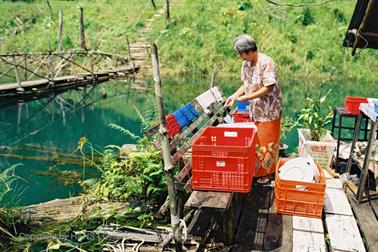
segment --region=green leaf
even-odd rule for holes
[[[48,245],[48,249],[55,250],[56,250],[60,249],[61,245],[62,244],[55,244],[51,245]]]

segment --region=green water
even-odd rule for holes
[[[104,83],[91,90],[69,91],[50,101],[46,98],[24,104],[17,104],[0,109],[0,122],[1,126],[0,135],[1,146],[7,146],[0,153],[23,155],[29,157],[47,157],[49,153],[76,154],[80,156],[80,152],[76,150],[80,137],[87,137],[94,149],[102,150],[104,146],[112,144],[120,146],[125,143],[134,143],[133,139],[109,127],[110,122],[123,126],[136,134],[140,135],[140,123],[134,106],[141,110],[148,96],[146,92],[136,92],[127,88],[127,83]],[[46,201],[56,198],[62,198],[77,195],[82,189],[74,182],[76,178],[82,178],[82,167],[71,164],[65,164],[64,160],[60,163],[37,160],[29,160],[14,158],[1,158],[1,170],[15,164],[22,164],[16,168],[16,174],[23,179],[18,182],[18,189],[23,191],[19,198],[19,205],[27,205]],[[96,169],[87,166],[85,177],[96,176]],[[60,102],[64,100],[62,109]],[[86,98],[82,99],[86,91]]]
[[[54,99],[45,98],[25,104],[17,104],[0,109],[0,137],[1,145],[7,147],[2,149],[1,153],[8,153],[33,157],[45,157],[49,154],[42,151],[53,152],[70,155],[80,153],[76,150],[80,137],[86,137],[95,149],[102,150],[104,146],[111,144],[120,146],[125,143],[134,143],[133,139],[109,127],[109,123],[114,123],[128,129],[134,133],[140,135],[140,122],[135,107],[142,112],[154,98],[154,91],[152,81],[148,80],[150,84],[147,91],[137,91],[130,89],[127,82],[116,82],[102,83],[92,90],[88,88],[84,90],[69,91]],[[18,189],[23,191],[20,195],[18,205],[25,205],[33,204],[59,198],[63,198],[77,195],[81,190],[76,181],[84,176],[85,178],[98,176],[94,168],[87,167],[83,176],[83,168],[73,164],[61,163],[39,160],[30,160],[2,157],[1,162],[1,170],[16,164],[22,164],[16,168],[16,173],[24,180],[18,181]],[[334,89],[329,98],[329,106],[343,105],[345,96],[355,96],[378,97],[378,92],[375,83],[357,83],[350,81],[326,82],[303,80],[282,80],[281,84],[284,100],[284,115],[294,116],[304,105],[304,95],[309,92],[325,94],[329,88]],[[162,78],[165,107],[168,113],[172,112],[191,100],[208,88],[209,79],[204,78],[172,79]],[[216,83],[227,97],[240,85],[238,78],[218,78]],[[289,144],[289,151],[294,151],[298,143],[296,129],[289,133],[285,142]]]

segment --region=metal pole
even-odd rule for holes
[[[158,107],[159,118],[160,128],[159,130],[162,149],[163,152],[164,168],[165,175],[167,179],[167,183],[169,198],[170,214],[171,220],[171,224],[173,231],[176,251],[182,251],[182,240],[180,236],[179,223],[180,218],[178,208],[177,197],[174,185],[173,165],[171,159],[169,141],[167,134],[164,107],[163,100],[161,88],[161,83],[159,66],[158,59],[158,53],[157,49],[156,44],[152,44],[152,61],[153,73],[155,84],[155,93],[157,101]]]

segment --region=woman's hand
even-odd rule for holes
[[[236,96],[232,95],[228,97],[225,103],[226,108],[227,107],[231,107],[233,105],[235,98],[235,97]]]

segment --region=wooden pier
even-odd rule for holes
[[[323,215],[321,219],[277,214],[275,204],[274,187],[270,185],[260,185],[255,182],[250,193],[241,196],[233,206],[233,214],[236,222],[233,242],[226,247],[231,251],[237,252],[248,251],[291,251],[295,252],[312,251],[378,251],[378,236],[376,231],[378,227],[378,221],[374,211],[378,211],[378,201],[374,201],[357,204],[343,187],[339,179],[328,174]],[[209,246],[218,246],[223,247],[224,243],[220,219],[210,218],[210,216],[217,216],[216,211],[207,207],[199,209],[195,215],[196,220],[187,228],[192,239],[200,244],[205,242]],[[202,241],[205,237],[207,242]]]
[[[0,99],[4,100],[9,98],[39,95],[61,89],[75,88],[81,86],[92,85],[112,79],[124,78],[137,72],[141,67],[136,64],[128,57],[108,53],[78,50],[73,51],[63,52],[27,53],[0,54]]]

